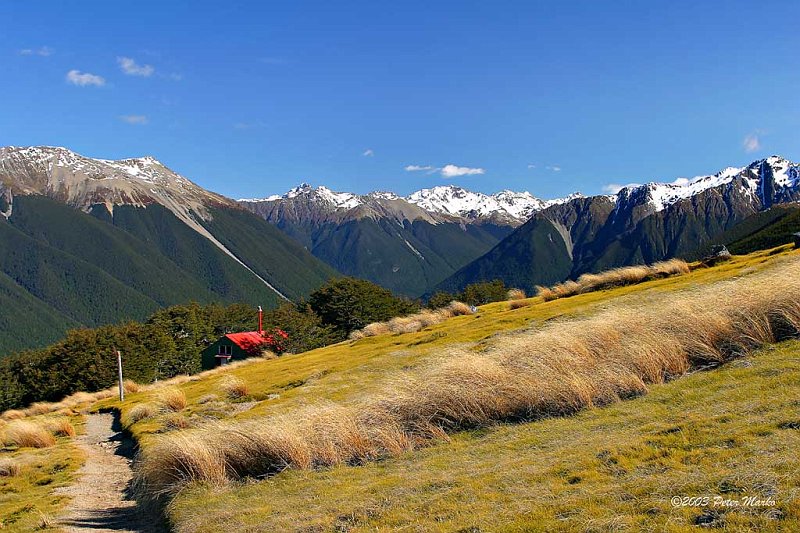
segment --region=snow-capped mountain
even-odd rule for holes
[[[206,190],[170,169],[151,156],[119,160],[96,159],[83,156],[65,148],[57,147],[0,147],[0,183],[13,194],[40,194],[50,196],[79,209],[87,210],[92,205],[105,204],[111,213],[115,205],[145,206],[156,203],[165,206],[183,220],[192,220],[192,211],[202,216],[207,205],[234,205],[229,199]]]
[[[702,175],[690,179],[680,178],[671,183],[657,183],[653,182],[643,185],[623,188],[616,196],[617,200],[624,202],[627,198],[644,196],[657,213],[682,200],[693,197],[709,189],[731,185],[734,181],[738,181],[738,186],[764,203],[775,203],[766,197],[764,185],[769,181],[773,182],[775,191],[796,189],[800,183],[800,166],[778,156],[772,156],[765,159],[756,161],[745,167],[728,167],[713,175]],[[772,178],[765,179],[764,172],[771,172]]]
[[[471,191],[454,185],[434,187],[417,191],[403,198],[392,192],[378,191],[363,195],[344,192],[335,192],[324,186],[313,187],[306,182],[282,195],[275,195],[260,199],[243,199],[239,201],[245,204],[278,203],[290,200],[295,204],[302,198],[312,203],[318,209],[327,213],[354,210],[360,207],[385,200],[403,202],[417,206],[431,215],[442,215],[468,222],[492,220],[498,223],[515,226],[525,222],[532,214],[553,205],[566,202],[583,195],[576,193],[566,198],[546,201],[538,198],[526,191],[520,192],[506,190],[490,195]]]
[[[202,277],[213,271],[218,280],[228,277],[231,287],[259,283],[268,288],[264,302],[290,294],[296,273],[312,268],[322,273],[311,278],[321,282],[332,271],[270,225],[246,212],[233,200],[206,190],[150,156],[118,160],[89,158],[62,147],[0,147],[0,213],[10,227],[21,223],[24,217],[30,217],[33,203],[43,210],[56,208],[38,198],[45,197],[99,219],[121,225],[134,224],[130,231],[143,232],[157,229],[156,235],[147,235],[145,241],[163,243],[163,253],[185,266],[183,254],[202,249],[203,259],[215,263],[203,271],[202,261],[193,260],[190,269],[200,268]],[[247,257],[254,248],[261,248],[272,239],[275,249],[288,245],[296,250],[285,255],[294,257],[294,272],[280,278],[273,275],[277,267],[265,268],[264,258]],[[260,227],[264,242],[253,246],[241,242],[254,225]],[[249,291],[264,294],[263,287],[256,289],[249,287]],[[225,290],[213,289],[212,294],[225,294]],[[28,205],[27,213],[18,213],[23,205]],[[223,228],[218,219],[225,219],[229,222]],[[284,257],[283,264],[289,264],[290,258]],[[219,259],[220,252],[227,257]],[[307,283],[302,290],[310,289]],[[197,243],[198,237],[205,242]]]
[[[719,240],[742,224],[747,228],[747,221],[776,205],[800,202],[800,166],[781,157],[772,156],[739,168],[727,168],[715,174],[676,180],[670,183],[651,183],[623,188],[616,195],[579,198],[548,207],[534,214],[528,222],[517,229],[489,252],[461,269],[437,286],[434,290],[457,290],[472,282],[497,278],[532,291],[535,286],[573,279],[584,273],[638,263],[648,263],[674,257],[698,258],[706,245],[725,243]]]

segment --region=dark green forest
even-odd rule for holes
[[[85,213],[43,196],[20,196],[15,198],[13,214],[8,221],[0,219],[0,357],[10,352],[44,346],[63,337],[68,330],[83,327],[91,328],[131,320],[142,321],[159,309],[191,300],[204,304],[241,302],[275,309],[282,301],[278,295],[238,262],[160,205],[146,207],[116,206],[112,215],[102,204]],[[262,277],[292,300],[304,297],[335,275],[334,271],[270,224],[243,210],[216,208],[208,224],[210,232],[232,249]]]

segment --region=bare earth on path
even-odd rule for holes
[[[82,533],[89,532],[143,533],[166,531],[156,513],[152,511],[148,516],[138,507],[130,492],[132,473],[131,465],[134,450],[133,442],[118,429],[118,422],[112,414],[88,414],[85,434],[76,438],[76,442],[86,455],[86,462],[78,473],[79,477],[75,484],[58,490],[60,494],[68,496],[72,499],[57,525],[65,531]]]

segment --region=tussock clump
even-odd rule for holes
[[[0,477],[14,477],[20,474],[21,469],[18,463],[11,459],[0,459]]]
[[[247,383],[239,377],[229,376],[222,380],[219,386],[220,389],[226,397],[233,400],[240,399],[248,395],[249,391]]]
[[[5,411],[2,415],[2,419],[7,421],[12,420],[17,420],[25,418],[25,413],[20,410],[12,409]]]
[[[45,427],[35,422],[23,420],[15,420],[8,424],[3,430],[2,440],[7,445],[22,447],[45,448],[55,445],[55,438]]]
[[[199,404],[204,404],[216,401],[220,398],[215,394],[207,394],[202,396],[197,400],[198,405]]]
[[[182,390],[173,387],[163,390],[159,397],[159,401],[166,409],[177,412],[182,410],[186,407],[187,403],[186,397]]]
[[[509,303],[509,309],[513,310],[532,305],[534,302],[529,299],[521,299],[517,300],[511,300]]]
[[[43,422],[46,429],[52,434],[57,437],[74,437],[76,433],[74,427],[66,417],[58,417],[60,418],[47,419]]]
[[[131,408],[126,414],[125,418],[125,422],[128,426],[145,419],[151,418],[157,415],[159,410],[157,406],[151,403],[139,403]]]
[[[189,421],[186,417],[179,413],[170,413],[163,419],[164,427],[169,430],[180,430],[189,428],[191,425]]]
[[[449,318],[456,316],[472,314],[470,307],[462,302],[453,301],[448,306],[434,310],[424,310],[408,316],[394,318],[386,322],[378,322],[370,324],[359,330],[351,332],[349,338],[354,341],[362,338],[387,334],[398,334],[418,332],[426,327],[440,323]]]
[[[355,464],[423,445],[454,431],[487,426],[499,422],[527,421],[543,417],[567,415],[592,406],[599,406],[646,393],[649,386],[683,375],[688,371],[724,362],[759,347],[800,333],[800,257],[759,274],[655,297],[638,305],[614,303],[591,317],[554,322],[535,330],[496,336],[486,350],[479,353],[460,348],[411,372],[398,373],[382,390],[348,406],[323,405],[300,408],[284,415],[245,422],[234,422],[160,437],[155,446],[147,446],[137,475],[138,483],[155,496],[176,494],[189,480],[216,483],[278,472],[286,468],[310,468],[344,463]]]
[[[550,288],[537,286],[537,294],[545,301],[572,296],[578,294],[627,285],[635,284],[654,279],[689,273],[691,268],[685,261],[678,259],[658,262],[651,265],[643,265],[617,268],[596,274],[587,273],[580,276],[577,281],[570,280],[556,285]]]
[[[132,380],[125,380],[123,383],[124,392],[130,394],[140,392],[141,388],[139,384]]]
[[[507,293],[507,300],[511,301],[516,300],[521,300],[527,298],[525,291],[521,289],[515,288],[511,288]]]

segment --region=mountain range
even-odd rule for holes
[[[67,329],[143,318],[163,306],[186,302],[244,302],[272,307],[284,298],[297,299],[307,294],[337,273],[278,229],[239,207],[235,202],[201,188],[151,157],[113,161],[84,157],[64,148],[44,147],[0,147],[0,343],[0,354],[13,350],[36,347],[61,338]]]
[[[715,174],[622,188],[617,194],[587,197],[576,193],[560,200],[542,200],[527,192],[502,191],[490,196],[450,185],[421,190],[404,197],[386,191],[360,195],[303,184],[285,194],[259,199],[242,199],[239,203],[289,234],[319,258],[346,274],[368,279],[410,296],[439,291],[456,292],[469,283],[494,279],[531,291],[538,285],[554,283],[589,272],[672,257],[696,255],[706,245],[751,216],[775,205],[798,201],[798,165],[774,155],[741,168],[729,167]]]
[[[615,195],[584,196],[576,193],[560,200],[542,200],[527,192],[502,191],[489,196],[452,185],[420,190],[404,197],[388,191],[361,195],[302,184],[283,195],[235,201],[202,188],[150,156],[116,161],[84,157],[62,147],[4,147],[0,153],[0,353],[38,346],[59,339],[67,329],[143,318],[162,306],[185,302],[242,302],[270,307],[285,299],[300,300],[333,276],[344,274],[365,278],[412,298],[440,291],[454,292],[473,282],[497,279],[526,290],[616,266],[656,261],[675,256],[696,257],[705,245],[751,236],[748,245],[785,239],[786,229],[795,227],[796,216],[776,208],[800,201],[800,166],[776,156],[707,176],[623,188]]]

